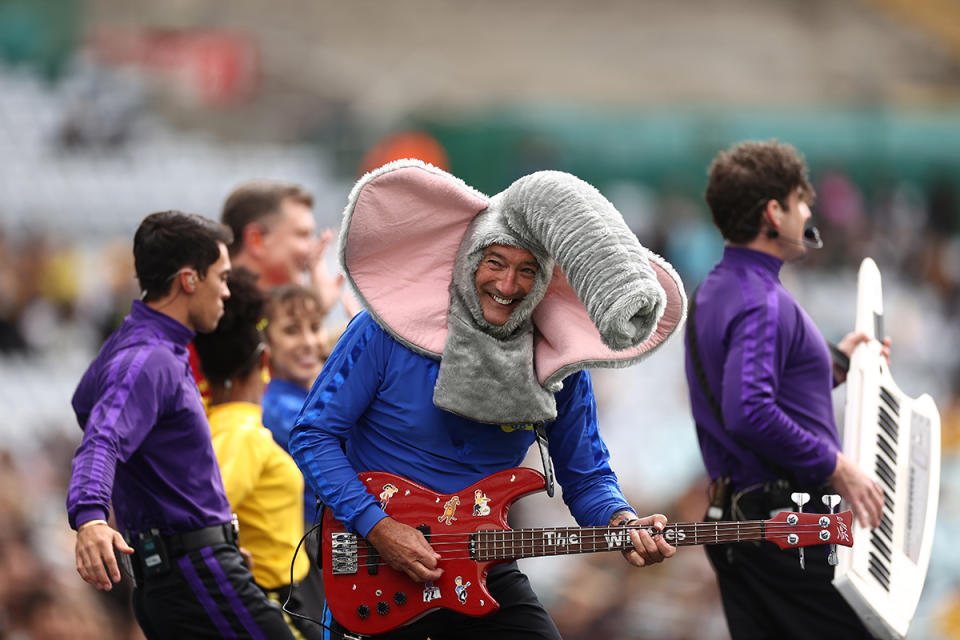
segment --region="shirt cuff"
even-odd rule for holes
[[[93,520],[107,520],[108,515],[102,508],[96,507],[88,507],[78,511],[75,517],[75,524],[74,528],[77,529],[86,522]]]
[[[627,503],[622,503],[608,508],[603,523],[595,526],[608,526],[611,518],[616,513],[620,511],[629,511],[633,513],[637,513],[637,511]]]
[[[354,530],[365,538],[370,530],[381,520],[388,516],[376,503],[365,508],[358,517],[354,521]]]

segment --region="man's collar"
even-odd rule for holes
[[[145,321],[161,329],[165,337],[174,343],[185,347],[192,341],[196,333],[169,315],[155,309],[139,299],[134,299],[131,311],[131,316],[138,320]]]
[[[759,250],[738,245],[728,245],[724,247],[723,262],[730,264],[758,267],[778,277],[780,270],[784,263],[781,259],[769,253]]]

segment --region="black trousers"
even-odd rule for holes
[[[782,550],[771,542],[705,546],[708,557],[716,572],[729,631],[733,640],[806,640],[810,638],[841,638],[848,640],[871,638],[855,613],[831,583],[834,568],[827,564],[828,547],[821,545],[805,548],[805,570],[800,569],[797,550]]]
[[[855,640],[871,637],[853,610],[832,584],[834,568],[827,563],[828,545],[817,545],[804,548],[806,569],[800,569],[798,550],[782,550],[771,542],[705,546],[707,555],[716,572],[727,624],[733,640],[836,638]],[[781,509],[795,510],[790,497],[793,490],[782,481],[745,494],[735,494],[736,505],[727,505],[724,520],[765,520]],[[805,489],[812,497],[805,507],[805,512],[822,513],[828,512],[821,499],[824,493],[835,493],[827,486]]]
[[[487,585],[490,592],[500,605],[500,609],[488,616],[472,617],[447,609],[438,610],[406,626],[389,633],[375,637],[379,640],[445,640],[562,640],[555,625],[533,591],[527,578],[518,568],[516,562],[498,564],[491,568],[487,578]],[[338,631],[327,635],[328,640],[342,640],[342,633]],[[329,610],[325,618],[330,624]],[[331,626],[341,629],[334,621]]]
[[[148,640],[167,640],[232,638],[258,640],[294,639],[281,614],[280,608],[271,602],[255,583],[237,548],[226,543],[202,548],[171,559],[169,572],[140,580],[133,594],[134,613]]]

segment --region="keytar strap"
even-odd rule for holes
[[[709,429],[703,425],[699,425],[708,435],[716,440],[728,454],[728,463],[726,476],[731,477],[731,459],[750,464],[756,468],[764,468],[777,467],[772,462],[762,461],[755,454],[738,443],[727,431],[723,417],[721,406],[708,385],[700,353],[697,337],[695,321],[699,286],[689,299],[686,334],[691,363],[698,382],[716,418],[718,429]]]

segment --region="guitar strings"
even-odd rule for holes
[[[481,529],[467,532],[431,533],[427,536],[430,540],[443,537],[468,536],[478,534],[483,537],[494,535],[513,536],[548,532],[565,534],[574,533],[580,539],[599,536],[624,530],[645,530],[652,535],[658,533],[681,530],[685,533],[701,533],[700,529],[704,530],[704,538],[719,534],[741,532],[765,532],[769,534],[781,532],[785,533],[796,532],[800,533],[829,530],[815,523],[792,525],[785,523],[763,523],[759,521],[748,521],[743,523],[729,522],[720,522],[715,525],[710,523],[669,523],[658,531],[649,525],[618,527],[576,527],[568,529],[564,527],[552,528],[498,529]]]
[[[786,535],[792,532],[799,533],[819,532],[827,529],[817,524],[791,525],[778,523],[762,525],[754,523],[726,526],[713,526],[703,527],[704,531],[699,531],[699,527],[681,524],[669,524],[659,531],[648,526],[610,527],[586,527],[569,530],[565,528],[503,529],[484,529],[467,532],[431,533],[427,536],[431,541],[438,538],[465,537],[476,535],[483,538],[499,535],[506,539],[540,533],[572,534],[576,535],[578,539],[591,539],[626,530],[644,530],[651,534],[663,534],[669,531],[682,531],[688,535],[695,534],[704,539],[730,533],[765,533],[769,535]]]
[[[752,527],[758,530],[765,529],[769,531],[783,530],[788,531],[818,531],[828,528],[822,526],[817,522],[809,522],[801,524],[791,524],[784,522],[771,522],[767,520],[744,520],[739,522],[732,520],[717,522],[668,522],[663,528],[658,531],[651,525],[631,525],[620,527],[607,527],[603,526],[591,527],[538,527],[522,529],[475,529],[471,531],[452,531],[448,533],[430,533],[429,538],[434,538],[448,536],[467,536],[475,534],[506,534],[546,532],[551,531],[608,533],[625,530],[642,530],[659,533],[669,530],[683,529],[685,531],[693,529],[701,529],[713,531],[732,531],[748,529]]]
[[[574,551],[572,547],[604,541],[609,545],[607,535],[627,530],[647,530],[650,534],[656,531],[645,525],[622,527],[592,527],[575,529],[576,541],[570,543],[565,528],[553,529],[544,528],[524,529],[487,529],[471,532],[455,532],[430,535],[431,546],[438,551],[457,551],[462,549],[469,554],[465,556],[442,557],[440,561],[465,560],[488,561],[523,557],[527,551],[536,555],[549,548],[559,550],[554,554],[541,555],[561,555]],[[818,524],[790,525],[786,523],[768,523],[761,521],[748,521],[739,524],[735,522],[705,523],[670,523],[658,533],[683,530],[687,535],[687,539],[671,542],[671,546],[687,546],[710,544],[711,538],[718,543],[731,543],[754,540],[786,540],[791,533],[817,533],[825,529]],[[379,561],[379,554],[369,551],[369,547],[364,542],[364,547],[358,550],[357,558],[359,567],[385,566],[387,562]],[[542,538],[523,539],[524,535],[542,534],[548,532],[557,533],[567,541],[560,545],[551,545]],[[576,553],[620,550],[608,547],[591,549],[575,549]],[[481,534],[474,542],[476,549],[473,557],[466,548],[475,534]],[[701,528],[710,529],[702,535],[692,535],[686,528]],[[437,537],[448,538],[460,537],[460,540],[433,541]],[[813,544],[829,544],[832,540],[818,541]],[[371,558],[377,558],[378,562],[363,562]],[[743,535],[753,536],[745,540],[740,540]],[[499,555],[507,551],[508,545],[509,555]],[[757,534],[764,534],[762,538],[756,538]],[[725,536],[738,535],[732,539]]]

